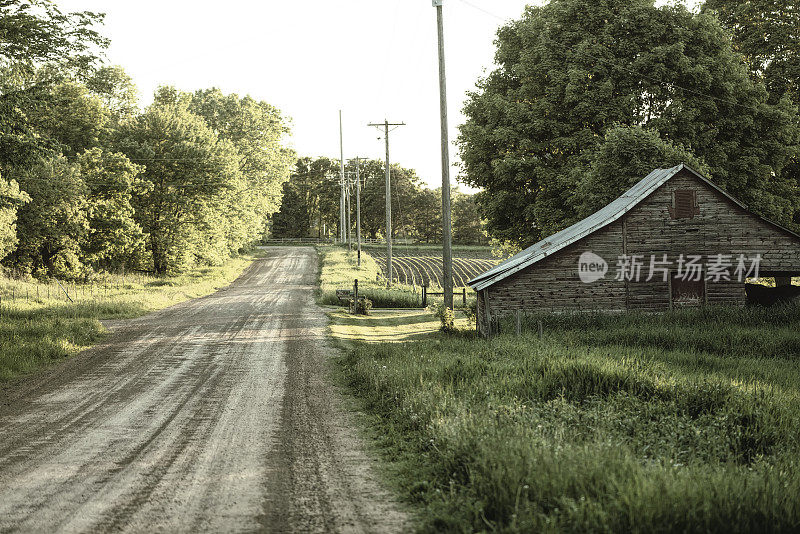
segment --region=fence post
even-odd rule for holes
[[[516,335],[519,336],[521,335],[521,310],[517,308],[516,313]]]
[[[423,283],[422,288],[422,307],[425,308],[427,307],[427,285]]]
[[[354,282],[354,299],[357,306],[359,296],[358,293],[358,279],[355,279]]]
[[[462,288],[463,296],[463,306],[466,307],[467,301],[466,291],[466,287],[464,287]]]
[[[543,324],[541,320],[539,320],[538,323],[539,339],[542,339],[543,337]]]

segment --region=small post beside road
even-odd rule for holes
[[[521,335],[521,310],[517,308],[516,313],[516,335],[519,336]]]

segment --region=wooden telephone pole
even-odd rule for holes
[[[387,285],[391,285],[393,275],[392,264],[392,232],[391,209],[391,173],[390,160],[389,139],[390,127],[396,128],[401,126],[405,126],[405,123],[390,123],[386,120],[382,123],[372,123],[368,125],[371,126],[384,129],[384,133],[386,153],[386,231],[387,253]]]
[[[360,163],[362,159],[368,159],[366,158],[356,157],[354,159],[356,163],[356,169],[355,173],[356,179],[356,224],[357,246],[357,265],[360,269],[361,261],[361,217],[360,200],[361,190],[360,167]]]
[[[346,240],[348,245],[348,251],[352,251],[350,212],[350,198],[349,187],[346,186],[345,169],[343,150],[343,139],[342,116],[342,111],[339,109],[340,135],[340,176],[342,184],[342,212],[346,211],[346,215],[343,214],[342,219],[342,224],[346,225],[346,229],[343,229],[343,241]]]
[[[437,12],[440,95],[441,135],[442,168],[443,250],[444,306],[453,310],[454,303],[453,286],[452,248],[452,238],[451,217],[449,144],[447,102],[444,38],[443,11],[443,0],[431,0]]]

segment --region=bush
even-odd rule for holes
[[[360,315],[370,315],[370,312],[373,307],[373,304],[371,300],[365,297],[360,297],[357,301],[353,299],[349,299],[350,307],[351,312]]]
[[[441,324],[440,331],[447,333],[451,333],[456,331],[455,322],[455,318],[453,310],[441,304],[436,304],[435,306],[427,308],[440,320]]]

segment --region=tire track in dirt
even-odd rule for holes
[[[404,530],[408,521],[377,482],[339,394],[328,378],[331,350],[327,342],[327,319],[311,298],[316,278],[316,252],[311,248],[270,248],[268,258],[256,262],[231,286],[205,298],[192,301],[134,320],[111,323],[112,334],[103,344],[61,364],[46,373],[0,391],[0,532],[213,531],[240,532],[244,531],[379,532]]]

